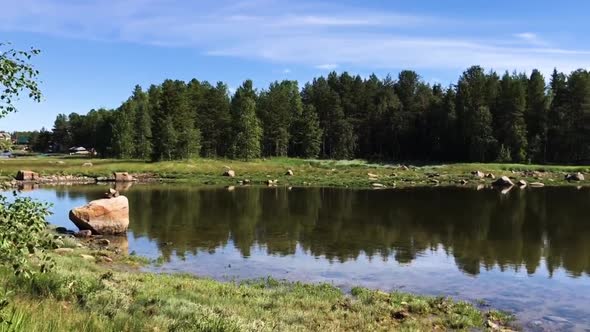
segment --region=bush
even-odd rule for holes
[[[52,235],[46,231],[46,218],[50,213],[48,204],[37,202],[29,198],[16,197],[11,203],[5,196],[0,196],[0,265],[10,268],[14,271],[15,275],[20,276],[28,277],[37,270],[41,272],[45,272],[52,266],[52,262],[45,253],[46,249],[54,247],[54,241]],[[40,264],[32,265],[30,255],[39,259]]]
[[[37,202],[29,198],[16,197],[11,203],[5,196],[0,195],[0,267],[11,269],[15,275],[29,279],[36,271],[45,272],[53,266],[53,262],[45,253],[45,249],[54,247],[54,242],[52,237],[46,230],[45,218],[50,214],[48,204]],[[7,294],[1,294],[0,299],[0,313],[8,306]],[[8,321],[0,315],[0,323]],[[33,265],[32,260],[36,260],[37,264]]]

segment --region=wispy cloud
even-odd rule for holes
[[[317,69],[328,70],[333,70],[337,68],[339,66],[336,64],[323,64],[315,66]]]
[[[539,36],[535,33],[529,32],[522,32],[524,33],[519,33],[512,35],[521,41],[532,45],[539,46],[548,46],[549,44],[548,42],[544,40]]]
[[[528,70],[536,67],[548,73],[555,66],[565,71],[588,65],[589,52],[585,50],[563,48],[548,42],[536,33],[498,31],[495,35],[487,25],[486,32],[478,36],[478,26],[482,31],[486,23],[395,12],[380,11],[305,0],[294,2],[271,0],[232,1],[228,0],[189,2],[178,0],[99,0],[79,2],[64,0],[20,0],[4,4],[0,16],[0,31],[27,31],[76,38],[139,43],[170,47],[178,46],[195,48],[208,55],[260,59],[284,65],[304,65],[324,70],[354,66],[370,69],[430,68],[441,69],[462,69],[474,63],[499,70],[509,69]],[[466,35],[458,35],[456,27],[462,25],[470,29],[461,29]]]

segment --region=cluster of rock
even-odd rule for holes
[[[19,170],[15,177],[15,182],[10,184],[16,185],[20,182],[31,182],[43,184],[49,184],[53,183],[66,184],[70,183],[85,184],[99,182],[135,182],[137,179],[127,172],[114,172],[111,177],[91,177],[85,176],[61,175],[41,176],[39,173],[28,170]]]
[[[225,166],[225,169],[221,176],[227,177],[231,177],[232,178],[236,177],[236,173],[234,170],[227,166]],[[278,185],[278,180],[276,179],[273,180],[269,179],[263,182],[269,186],[274,186]],[[247,185],[251,184],[251,180],[247,179],[243,179],[245,180],[239,180],[236,182],[240,185]],[[291,169],[287,169],[285,176],[294,176],[294,171]]]
[[[477,170],[471,172],[471,175],[476,178],[483,180],[484,178],[494,180],[491,184],[494,187],[503,189],[503,192],[508,192],[512,187],[517,186],[521,188],[524,188],[528,186],[536,188],[545,187],[544,183],[537,181],[545,177],[544,172],[534,171],[528,171],[520,172],[512,171],[513,177],[502,176],[497,179],[495,175],[491,173],[486,174]],[[571,181],[583,181],[584,177],[582,173],[566,174],[566,180]],[[519,175],[523,177],[533,178],[537,180],[536,182],[527,183],[523,178],[517,181],[514,175]],[[468,180],[461,180],[461,184],[466,184]]]

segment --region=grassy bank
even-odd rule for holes
[[[283,282],[270,279],[241,283],[225,283],[183,275],[165,275],[138,272],[134,260],[108,252],[91,251],[87,249],[76,249],[71,252],[55,255],[56,268],[48,274],[37,275],[30,280],[18,279],[5,270],[0,272],[0,277],[8,288],[14,290],[10,300],[11,304],[4,312],[12,325],[0,324],[0,331],[385,331],[466,330],[504,326],[510,317],[496,311],[482,312],[470,304],[443,298],[422,297],[401,293],[387,293],[359,288],[353,289],[352,294],[345,294],[333,286]],[[106,254],[115,261],[107,263],[99,263]]]
[[[389,187],[401,187],[427,185],[456,185],[465,179],[470,186],[491,183],[492,179],[478,179],[470,173],[476,170],[486,173],[492,173],[497,177],[505,175],[517,180],[523,179],[529,182],[541,182],[547,185],[580,185],[580,182],[567,183],[564,179],[564,174],[575,172],[590,173],[590,166],[560,166],[505,164],[462,164],[411,166],[407,168],[396,164],[379,164],[356,160],[348,161],[310,160],[287,158],[278,158],[248,161],[201,159],[152,163],[131,160],[63,158],[51,157],[27,157],[0,161],[0,177],[11,180],[19,169],[33,170],[45,176],[62,175],[101,177],[110,175],[115,171],[126,171],[143,178],[155,178],[172,181],[188,181],[200,184],[235,185],[237,181],[247,179],[255,183],[262,183],[268,179],[277,180],[280,185],[289,185],[368,187],[375,183],[379,183]],[[236,178],[222,177],[226,166],[236,171]],[[284,175],[288,169],[294,170],[294,176]],[[87,162],[91,162],[93,166],[81,166]],[[376,177],[368,177],[369,172]]]

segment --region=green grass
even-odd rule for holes
[[[0,271],[0,277],[9,288],[14,290],[10,306],[4,314],[13,325],[0,324],[0,331],[396,331],[469,330],[485,328],[490,321],[503,326],[512,318],[498,311],[482,312],[470,304],[449,299],[418,296],[398,292],[388,293],[360,288],[354,288],[349,295],[330,285],[282,282],[272,279],[235,283],[224,283],[190,276],[142,273],[130,266],[127,258],[118,258],[109,266],[80,259],[80,253],[94,253],[78,248],[73,254],[55,257],[57,267],[51,273],[35,275],[31,280],[18,279],[5,270]]]
[[[442,165],[425,165],[404,170],[396,164],[385,164],[371,163],[361,160],[334,161],[330,160],[309,160],[289,158],[278,158],[241,161],[222,159],[198,159],[152,163],[132,160],[96,159],[44,157],[27,157],[0,161],[0,178],[11,179],[19,169],[33,170],[43,175],[67,175],[96,177],[110,175],[116,171],[126,171],[141,177],[162,179],[168,181],[180,181],[202,184],[235,185],[238,180],[248,179],[260,185],[269,179],[277,179],[280,185],[350,187],[369,187],[376,182],[392,187],[424,186],[433,184],[433,174],[440,185],[455,185],[462,179],[468,180],[470,185],[490,183],[491,179],[475,179],[470,173],[476,169],[486,173],[493,173],[497,177],[505,175],[518,180],[523,179],[529,182],[542,182],[546,185],[569,185],[564,179],[564,174],[572,172],[590,173],[590,166],[550,166],[542,165],[465,163]],[[236,179],[221,176],[226,166],[232,168],[236,173]],[[286,169],[292,169],[296,175],[290,177],[285,175]],[[377,174],[377,179],[369,179],[367,173]],[[86,162],[93,162],[93,167],[81,166]],[[570,183],[575,186],[581,183]]]

